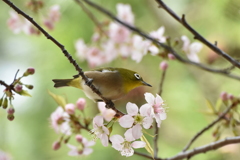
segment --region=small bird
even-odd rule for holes
[[[137,87],[142,86],[150,86],[151,88],[151,85],[145,82],[139,74],[133,71],[127,69],[121,68],[113,68],[109,67],[107,68],[102,68],[90,71],[88,71],[84,72],[85,75],[92,80],[92,84],[99,90],[103,97],[105,97],[105,98],[113,101],[121,98],[127,94],[128,92]],[[70,86],[75,87],[80,89],[84,92],[87,97],[97,102],[98,101],[102,101],[100,97],[95,93],[87,86],[84,80],[82,80],[82,77],[78,75],[79,76],[72,76],[75,78],[71,79],[53,79],[55,89],[56,88],[67,86]]]

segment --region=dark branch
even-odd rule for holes
[[[163,43],[161,43],[157,40],[153,38],[139,29],[134,26],[131,25],[124,22],[119,19],[113,14],[102,7],[88,0],[81,0],[83,1],[92,7],[96,9],[110,18],[115,21],[124,26],[130,30],[141,36],[146,39],[150,40],[151,41],[156,45],[163,48],[174,55],[176,58],[178,60],[183,63],[195,66],[206,71],[223,75],[237,80],[240,80],[240,77],[236,75],[231,74],[227,72],[223,69],[214,69],[206,66],[200,63],[193,62],[183,58],[171,47]]]
[[[207,126],[204,128],[193,137],[183,150],[184,151],[186,151],[188,148],[189,150],[189,148],[196,139],[206,131],[208,130],[221,120],[224,119],[225,119],[226,114],[232,109],[237,106],[240,102],[240,101],[237,101],[233,103],[219,116],[219,117]]]
[[[195,30],[188,24],[185,18],[185,15],[182,15],[182,19],[161,0],[156,0],[156,1],[160,6],[163,9],[168,13],[176,20],[180,23],[193,34],[195,39],[197,39],[203,43],[216,53],[221,56],[223,57],[233,65],[239,68],[240,68],[240,63],[229,55],[220,49],[218,48],[216,44],[213,44],[208,41]]]
[[[2,0],[17,12],[17,13],[21,15],[34,25],[41,33],[43,33],[46,38],[50,40],[56,45],[60,48],[63,53],[67,58],[71,64],[75,67],[76,71],[78,71],[79,74],[88,85],[93,91],[94,92],[106,103],[108,107],[116,111],[116,116],[122,116],[123,114],[123,113],[119,111],[114,107],[114,103],[110,100],[107,99],[103,97],[97,88],[93,85],[88,83],[89,82],[89,78],[85,75],[83,71],[76,62],[73,58],[68,52],[62,44],[60,43],[55,39],[47,32],[40,26],[39,26],[37,22],[35,22],[33,18],[29,16],[13,4],[11,1],[7,0]]]

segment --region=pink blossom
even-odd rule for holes
[[[134,24],[134,16],[132,12],[131,7],[130,5],[124,4],[119,3],[119,5],[118,3],[116,7],[117,9],[117,14],[118,18],[125,22],[129,23],[130,24]]]
[[[138,64],[141,61],[143,56],[147,54],[148,48],[150,44],[150,42],[146,40],[143,40],[143,38],[137,35],[134,35],[132,39],[133,49],[132,47],[131,56],[132,60],[135,60]]]
[[[70,135],[71,134],[71,130],[68,121],[69,123],[69,115],[64,111],[62,107],[58,107],[51,115],[51,124],[57,134],[58,133],[60,132],[63,133],[67,135]]]
[[[83,145],[81,147],[70,145],[72,144],[67,144],[67,146],[71,149],[68,153],[68,155],[73,156],[88,155],[92,153],[93,151],[93,149],[92,148],[88,148],[90,147],[96,144],[95,143],[94,141],[89,141],[85,138],[83,136],[81,144]]]
[[[86,104],[86,100],[83,98],[79,98],[76,103],[76,105],[77,109],[82,110],[84,110]]]
[[[52,146],[53,150],[57,150],[61,147],[61,143],[58,141],[57,141],[53,143]]]
[[[202,48],[203,47],[201,43],[195,42],[194,42],[190,44],[190,41],[187,36],[182,36],[181,39],[183,41],[183,45],[182,49],[187,55],[188,59],[194,62],[198,62],[196,63],[200,62],[199,57],[198,59],[197,53],[200,52],[200,51]]]
[[[168,68],[168,63],[166,61],[162,61],[160,64],[160,69],[164,71]]]
[[[1,150],[0,151],[0,160],[12,160],[12,157],[7,153]]]
[[[86,54],[86,58],[90,67],[93,68],[100,65],[104,64],[105,61],[103,52],[98,48],[96,47],[93,47],[89,48]]]
[[[156,93],[156,98],[150,93],[145,93],[144,95],[149,107],[151,108],[151,115],[156,121],[158,125],[158,127],[160,127],[161,121],[166,119],[167,117],[165,110],[165,108],[163,108],[164,102],[161,97],[157,94]]]
[[[93,129],[92,131],[95,136],[101,140],[102,145],[106,147],[107,145],[108,147],[108,138],[109,132],[108,128],[105,127],[103,123],[103,117],[101,116],[95,116],[93,120]]]
[[[66,112],[69,114],[74,114],[75,112],[75,105],[71,103],[70,104],[66,104],[65,107]]]
[[[105,107],[105,103],[103,102],[98,102],[98,108],[101,113],[101,114],[105,120],[109,122],[110,121],[111,121],[113,117],[114,119],[114,115],[117,113],[113,110],[112,109],[108,109]]]
[[[161,43],[165,43],[166,41],[166,37],[163,36],[164,32],[165,32],[165,28],[163,26],[161,27],[156,31],[152,31],[150,34],[150,36],[156,39]]]
[[[142,141],[135,141],[135,139],[132,134],[132,129],[128,129],[124,134],[125,138],[119,135],[114,135],[110,137],[110,141],[112,142],[112,147],[117,150],[120,151],[121,155],[124,156],[128,157],[133,155],[134,151],[133,148],[142,148],[146,146],[146,143]]]
[[[86,59],[86,53],[88,49],[85,43],[82,39],[78,39],[80,40],[77,40],[76,44],[75,42],[76,55],[79,59],[83,61],[84,60]]]
[[[133,103],[129,102],[128,102],[126,107],[127,111],[128,114],[123,116],[119,119],[119,123],[122,127],[127,128],[133,127],[132,128],[133,133],[132,133],[134,138],[137,139],[141,137],[142,135],[142,125],[145,129],[149,129],[153,122],[151,115],[151,111],[148,105],[145,105],[141,106],[140,111],[140,115],[138,112],[139,110],[137,105]],[[136,124],[133,126],[134,122]]]
[[[110,22],[109,29],[109,37],[113,42],[117,43],[121,43],[126,42],[128,41],[130,37],[130,33],[131,33],[126,27],[122,26],[121,25],[114,22],[112,22],[111,24]]]
[[[44,24],[49,30],[53,30],[56,22],[59,21],[60,17],[60,7],[59,5],[55,5],[51,7],[49,11],[48,15],[44,20],[43,22]]]
[[[19,14],[18,14],[14,11],[10,11],[10,17],[7,22],[7,24],[10,29],[11,30],[16,34],[21,32],[23,29],[24,24],[25,26],[25,22]]]

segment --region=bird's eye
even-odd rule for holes
[[[141,76],[139,74],[135,73],[134,75],[137,79],[141,79]]]

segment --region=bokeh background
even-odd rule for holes
[[[59,48],[43,36],[28,36],[24,34],[13,34],[6,24],[11,8],[2,1],[0,7],[1,12],[0,17],[0,79],[7,83],[11,83],[17,70],[20,69],[19,76],[29,67],[33,67],[37,70],[35,75],[24,78],[23,82],[35,85],[34,89],[29,91],[32,97],[15,96],[13,103],[16,111],[14,121],[8,121],[6,111],[0,108],[0,150],[10,154],[13,160],[67,160],[81,159],[85,160],[96,159],[126,159],[110,146],[105,148],[99,142],[93,147],[94,151],[91,155],[84,157],[69,157],[67,154],[69,150],[64,144],[58,151],[52,151],[52,143],[59,137],[50,126],[49,119],[52,112],[56,109],[57,105],[46,91],[50,91],[67,97],[68,102],[75,103],[79,97],[86,97],[81,91],[73,88],[67,88],[55,89],[51,80],[55,78],[68,78],[77,73],[74,68],[63,55]],[[206,108],[206,98],[215,103],[219,97],[221,91],[226,91],[236,96],[239,95],[239,81],[222,76],[206,72],[194,67],[183,64],[177,61],[169,61],[169,66],[164,84],[162,97],[166,102],[168,117],[161,125],[159,139],[159,157],[170,157],[181,151],[193,135],[212,121],[215,117],[205,114]],[[236,0],[209,1],[205,0],[170,0],[166,2],[178,15],[185,14],[188,22],[198,31],[211,42],[218,41],[218,46],[235,58],[240,58],[240,2]],[[183,35],[187,35],[192,42],[193,38],[190,33],[171,17],[158,7],[155,1],[143,0],[121,0],[95,0],[95,2],[102,5],[109,10],[116,14],[116,3],[126,3],[130,4],[135,15],[135,25],[148,33],[164,25],[166,31],[165,35],[172,39],[179,38]],[[46,8],[57,3],[61,8],[62,16],[54,31],[48,32],[55,38],[76,58],[74,45],[78,38],[83,38],[89,45],[95,27],[90,19],[74,1],[56,0],[44,1]],[[118,67],[122,66],[139,72],[146,81],[153,85],[151,89],[141,88],[136,90],[116,104],[121,106],[130,101],[140,105],[144,103],[143,93],[147,91],[154,94],[158,92],[161,73],[158,65],[163,59],[159,57],[154,57],[147,54],[139,64],[129,59],[119,58],[104,66]],[[198,160],[208,160],[216,159],[221,160],[240,159],[239,145],[231,145],[218,150],[197,155],[191,159]],[[205,46],[199,55],[201,62],[216,68],[222,68],[231,66],[225,60],[217,56]],[[213,130],[209,130],[198,140],[194,143],[193,148],[214,141],[212,134]],[[97,113],[96,104],[88,99],[88,106],[85,112],[90,117]],[[19,0],[12,1],[22,9],[38,20],[37,16],[27,11],[25,7],[26,1]],[[96,11],[91,9],[95,16],[102,22],[110,19]],[[89,70],[87,63],[77,60],[83,70]],[[136,155],[128,158],[128,160],[145,159]],[[223,137],[233,135],[229,132],[224,132]],[[90,139],[89,133],[83,133]],[[144,149],[138,151],[146,153]],[[5,89],[0,85],[0,90]],[[234,73],[239,74],[238,69]]]

